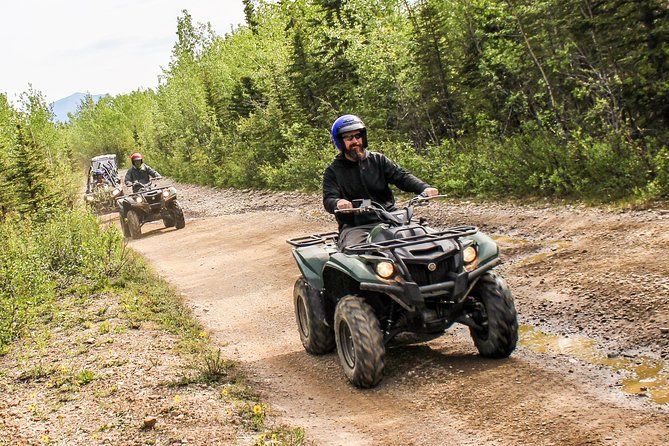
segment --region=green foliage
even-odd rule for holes
[[[64,130],[51,123],[51,114],[42,96],[32,90],[22,96],[18,109],[12,106],[4,95],[0,95],[0,233],[1,246],[0,253],[0,352],[33,322],[37,316],[48,311],[53,300],[71,292],[88,293],[107,286],[110,278],[116,276],[125,262],[120,233],[114,229],[101,229],[98,220],[86,212],[70,209],[77,191],[67,138]]]
[[[135,147],[147,152],[149,164],[178,179],[219,186],[317,190],[324,167],[334,154],[326,131],[338,114],[359,113],[370,127],[370,149],[386,152],[399,163],[445,191],[460,195],[541,195],[610,200],[637,194],[652,197],[667,195],[666,148],[669,144],[669,63],[667,45],[669,10],[664,1],[518,0],[372,0],[297,0],[289,2],[247,1],[245,5],[246,24],[221,37],[213,34],[209,26],[195,24],[185,10],[177,25],[177,42],[157,92],[138,92],[84,105],[71,126],[70,145],[88,155],[111,151],[126,155]],[[0,205],[16,199],[0,195]]]
[[[70,146],[74,148],[81,163],[87,163],[90,158],[102,154],[116,154],[119,160],[123,160],[132,152],[153,146],[154,142],[155,125],[153,119],[154,93],[150,91],[136,91],[131,93],[113,98],[108,96],[103,97],[96,104],[90,96],[83,102],[72,123],[66,130]]]
[[[125,263],[125,251],[121,242],[122,236],[116,228],[101,229],[96,217],[81,211],[69,211],[57,214],[45,222],[37,222],[24,218],[14,217],[0,222],[0,239],[4,240],[0,254],[0,351],[34,321],[35,317],[48,310],[52,301],[66,293],[76,292],[83,295],[102,289],[109,285],[111,279],[117,276]]]
[[[50,120],[51,114],[42,96],[32,90],[21,96],[20,110],[11,106],[4,95],[0,95],[0,168],[0,219],[11,213],[16,213],[42,219],[72,203],[74,198],[73,171],[66,139]]]

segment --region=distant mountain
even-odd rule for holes
[[[55,116],[54,120],[58,122],[69,122],[68,113],[75,113],[78,109],[82,101],[86,96],[88,94],[79,92],[56,101],[51,104],[52,109]],[[103,97],[107,94],[100,94],[91,96],[96,103]]]

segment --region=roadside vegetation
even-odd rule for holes
[[[211,441],[295,445],[305,442],[302,430],[273,425],[271,409],[257,397],[233,362],[224,359],[176,292],[154,274],[142,259],[126,248],[121,232],[113,225],[106,225],[76,203],[81,177],[64,129],[51,123],[51,114],[39,93],[29,91],[17,107],[10,105],[4,95],[0,95],[0,388],[0,413],[0,444],[88,444],[98,442],[149,444],[186,441],[204,443]]]
[[[334,155],[327,131],[340,113],[357,113],[368,123],[373,150],[382,151],[449,194],[460,196],[505,197],[560,197],[599,201],[666,199],[669,193],[669,71],[668,61],[669,9],[661,0],[626,1],[556,0],[527,1],[489,0],[353,0],[339,1],[299,0],[280,2],[246,0],[246,24],[221,37],[206,25],[194,23],[186,10],[178,21],[176,46],[157,89],[86,102],[71,124],[70,141],[87,156],[112,151],[124,156],[137,149],[147,153],[149,163],[179,180],[217,186],[317,190],[324,167]]]

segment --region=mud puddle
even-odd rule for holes
[[[495,242],[501,245],[512,250],[521,250],[515,255],[512,254],[511,262],[519,266],[527,266],[539,263],[573,245],[572,241],[563,239],[549,240],[534,240],[512,237],[504,235],[494,235],[492,237]]]
[[[660,404],[669,404],[669,375],[664,371],[666,366],[665,361],[646,357],[612,357],[602,352],[595,340],[580,336],[561,336],[543,332],[531,326],[524,325],[519,328],[519,345],[532,351],[541,353],[565,355],[590,364],[607,367],[624,375],[620,385],[621,389],[624,393],[641,396],[645,396],[655,403]]]

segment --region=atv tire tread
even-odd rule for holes
[[[303,278],[301,276],[295,284],[294,293],[294,307],[296,320],[302,344],[307,352],[314,355],[323,355],[332,352],[335,348],[335,336],[332,328],[326,325],[316,317],[308,299],[300,294],[299,289],[307,286]],[[308,328],[308,335],[305,335],[301,327],[299,309],[300,299],[304,304]]]
[[[126,220],[124,216],[120,214],[120,221],[121,227],[124,237],[129,238],[131,237],[130,231]]]
[[[172,210],[174,217],[174,225],[177,230],[179,229],[183,229],[185,226],[185,219],[183,211],[178,202],[175,201],[172,206]]]
[[[175,226],[175,221],[173,217],[171,216],[167,216],[162,218],[165,228],[170,228]]]
[[[487,336],[483,336],[476,330],[470,327],[470,333],[479,352],[483,357],[499,359],[508,357],[515,349],[518,338],[518,320],[513,297],[504,279],[493,273],[487,273],[482,276],[472,292],[474,296],[478,297],[485,307],[488,318],[488,325]]]
[[[348,295],[340,300],[335,310],[335,334],[338,354],[342,366],[350,382],[359,387],[366,388],[373,387],[379,383],[382,378],[385,365],[385,348],[379,322],[371,306],[358,296]],[[355,366],[351,368],[344,357],[340,335],[340,326],[343,321],[347,323],[352,337],[355,353]]]
[[[127,212],[126,217],[127,224],[130,235],[133,238],[140,238],[142,234],[141,231],[141,225],[138,214],[132,209]]]

